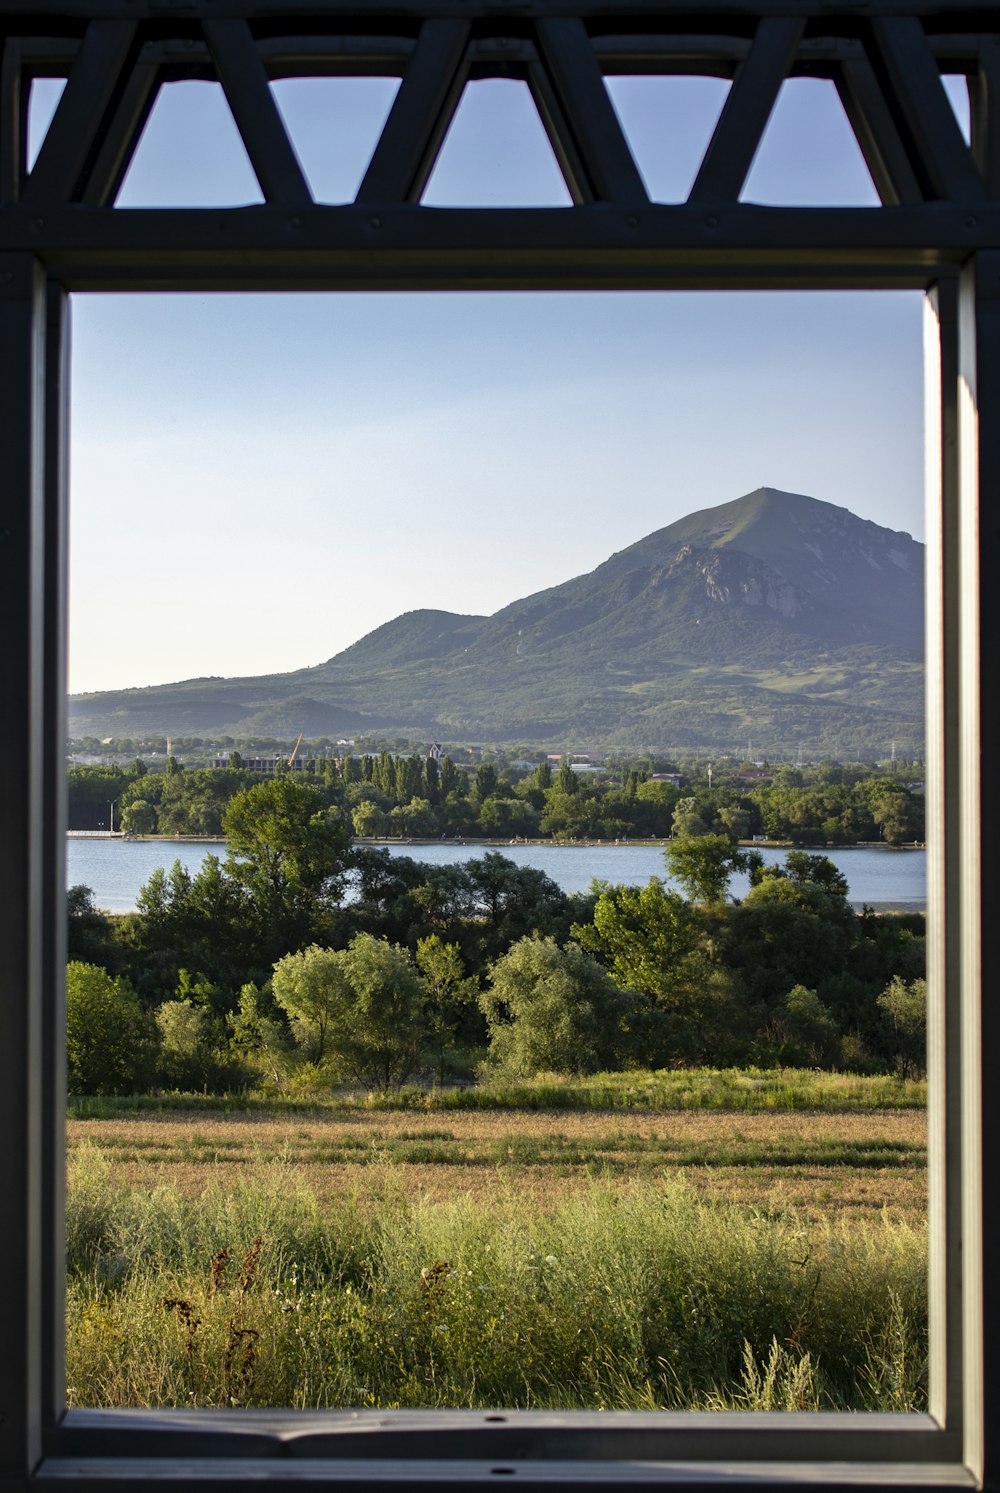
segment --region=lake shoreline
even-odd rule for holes
[[[406,857],[435,866],[456,865],[497,853],[516,865],[543,871],[568,894],[587,895],[594,880],[645,887],[654,875],[670,885],[663,841],[581,842],[470,840],[367,840],[359,843],[389,857]],[[169,837],[120,838],[90,834],[66,839],[68,884],[90,886],[96,905],[116,914],[135,910],[139,891],[157,868],[167,874],[176,859],[193,877],[209,855],[224,860],[226,841]],[[924,912],[926,908],[925,854],[901,854],[886,845],[810,848],[811,853],[826,854],[848,879],[848,902],[858,911],[867,906],[877,912]],[[790,846],[758,844],[750,848],[759,850],[766,865],[781,865]],[[731,894],[739,900],[750,890],[747,872],[738,872],[732,879]]]
[[[496,849],[516,847],[620,849],[653,848],[665,849],[672,841],[660,838],[647,839],[639,838],[609,840],[591,839],[531,838],[508,839],[457,837],[426,839],[402,837],[373,837],[353,836],[353,845],[392,848],[404,846],[486,847]],[[825,842],[821,844],[805,844],[791,840],[742,840],[737,842],[741,849],[778,850],[800,849],[819,854],[874,850],[900,852],[926,851],[926,843],[916,842],[895,846],[882,841],[860,841],[848,845]],[[76,840],[99,840],[157,844],[227,844],[225,837],[190,835],[144,835],[105,831],[68,830],[65,838]]]

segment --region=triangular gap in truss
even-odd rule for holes
[[[264,199],[220,84],[199,81],[162,84],[115,203],[120,207],[224,207],[260,203]]]
[[[542,207],[571,205],[570,195],[528,88],[525,82],[507,79],[486,79],[467,84],[422,197],[424,205],[446,207]]]
[[[946,92],[967,144],[971,143],[971,107],[967,77],[961,74],[942,74],[942,80]]]
[[[31,80],[28,107],[26,153],[28,171],[32,170],[66,85],[66,78],[40,78]]]
[[[280,80],[271,84],[274,97],[315,201],[330,204],[353,202],[373,154],[399,86],[398,78],[358,77],[337,78],[309,77]]]
[[[741,195],[741,200],[765,205],[788,206],[879,206],[879,197],[832,80],[799,77],[784,81]]]
[[[681,203],[687,200],[731,86],[727,80],[697,76],[632,75],[606,77],[606,86],[651,200],[664,203]]]

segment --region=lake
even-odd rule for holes
[[[617,883],[643,885],[655,874],[667,880],[661,847],[657,845],[554,845],[542,844],[486,846],[479,844],[435,842],[385,846],[392,855],[404,855],[435,864],[451,864],[480,856],[494,848],[519,865],[541,868],[567,892],[585,891],[594,877]],[[226,845],[201,841],[144,841],[69,837],[67,841],[67,884],[83,884],[91,888],[98,906],[115,913],[134,910],[138,891],[157,867],[169,868],[177,859],[194,875],[208,854],[225,857]],[[868,904],[877,910],[924,910],[926,894],[926,852],[918,849],[900,850],[880,846],[829,850],[825,852],[847,878],[852,904]],[[746,876],[734,876],[730,889],[736,898],[745,894],[749,884]],[[784,851],[762,847],[763,857],[768,864],[783,861]]]

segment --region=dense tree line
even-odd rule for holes
[[[149,878],[134,914],[106,918],[83,887],[70,892],[69,1057],[71,1087],[79,1091],[116,1091],[146,1086],[223,1089],[251,1085],[307,1089],[346,1082],[386,1088],[416,1076],[469,1074],[479,1062],[511,1075],[635,1066],[755,1063],[915,1071],[921,1060],[924,956],[922,917],[856,914],[846,900],[847,882],[826,857],[797,849],[772,868],[725,833],[676,838],[666,849],[668,868],[681,893],[655,878],[642,888],[595,883],[587,896],[569,896],[541,871],[516,866],[496,851],[458,865],[435,866],[352,843],[345,814],[317,786],[287,774],[240,790],[223,810],[226,860],[211,856],[193,877],[178,864]],[[728,897],[729,879],[737,867],[750,871],[751,890],[738,905]]]
[[[309,782],[361,838],[455,838],[621,840],[723,833],[742,840],[757,836],[804,845],[840,845],[877,841],[900,845],[924,839],[923,795],[892,774],[831,764],[810,769],[785,768],[758,783],[732,774],[712,782],[694,771],[682,787],[652,777],[647,768],[634,764],[603,776],[580,776],[565,759],[555,769],[546,761],[529,772],[485,760],[472,773],[451,760],[384,752],[374,755],[321,759],[309,774],[283,773]],[[69,775],[70,827],[78,829],[108,828],[114,804],[116,826],[132,834],[222,836],[226,806],[243,788],[268,779],[241,766],[235,752],[229,769],[183,768],[171,756],[162,771],[150,772],[139,758],[129,768],[106,766],[72,768]]]

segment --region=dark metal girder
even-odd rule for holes
[[[210,19],[204,22],[205,35],[219,79],[265,199],[289,207],[301,207],[312,203],[311,193],[269,87],[267,73],[246,21]]]
[[[81,194],[81,200],[90,205],[102,207],[113,203],[124,179],[139,139],[155,99],[160,69],[157,61],[149,54],[150,48],[144,47],[129,74],[115,108],[106,126],[101,143]]]
[[[913,205],[923,201],[919,184],[891,113],[887,106],[868,58],[861,56],[844,64],[837,79],[838,93],[882,203],[886,206]]]
[[[22,72],[22,50],[20,42],[14,37],[0,44],[0,204],[16,201],[19,195],[24,162],[21,147],[26,125],[26,103]]]
[[[537,28],[539,48],[557,105],[555,109],[545,109],[546,92],[534,92],[543,109],[544,122],[576,202],[608,200],[643,203],[647,200],[646,191],[608,93],[592,45],[583,24],[576,17],[559,20],[541,19]],[[566,162],[576,163],[570,178]]]
[[[470,32],[466,21],[431,19],[425,23],[356,198],[360,202],[404,202],[418,199],[428,179],[459,100],[468,71],[466,55]]]
[[[986,187],[945,93],[940,74],[920,24],[914,17],[876,17],[871,24],[876,49],[872,65],[883,74],[889,101],[897,112],[900,124],[910,137],[915,167],[924,178],[929,195],[942,199],[959,200],[975,205],[986,200]]]
[[[97,19],[92,22],[72,68],[63,95],[21,196],[27,201],[47,203],[53,199],[72,200],[83,187],[95,153],[100,149],[102,128],[108,111],[112,109],[134,57],[137,29],[133,22],[115,19]]]
[[[845,4],[843,0],[515,0],[434,0],[432,14],[495,22],[500,16],[523,18],[576,16],[614,30],[617,17],[633,22],[644,17],[657,17],[664,23],[682,16],[696,31],[742,24],[749,36],[756,22],[765,16],[827,19],[839,22],[877,15],[925,18],[937,28],[955,30],[949,21],[958,20],[963,32],[1000,32],[1000,18],[993,3],[970,5],[961,0],[864,0],[864,4]],[[82,26],[93,17],[122,18],[171,25],[199,23],[205,18],[240,19],[272,25],[286,15],[304,23],[351,16],[377,28],[385,20],[419,23],[432,11],[427,0],[241,0],[65,0],[0,0],[0,23],[11,17],[26,31],[41,35],[48,29],[64,35],[69,22]]]
[[[921,287],[964,261],[980,244],[1000,241],[1000,204],[972,215],[948,206],[888,209],[793,209],[737,204],[712,208],[649,205],[629,210],[604,204],[562,209],[429,209],[403,204],[394,206],[313,207],[296,212],[265,206],[224,210],[120,210],[110,213],[70,207],[37,216],[23,207],[4,211],[4,241],[11,249],[32,249],[67,289],[368,289],[391,284],[398,288],[621,288],[808,287],[853,285]]]
[[[690,202],[735,201],[739,196],[783,81],[787,76],[802,36],[804,21],[799,18],[768,18],[761,21],[747,56],[740,65],[690,194]]]

